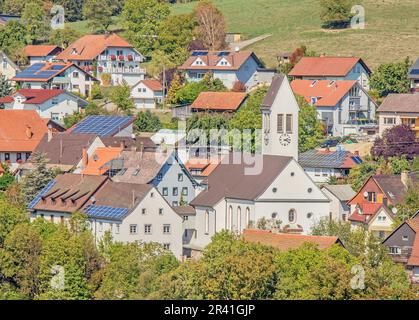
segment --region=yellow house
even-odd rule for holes
[[[383,205],[376,212],[367,222],[367,230],[376,236],[383,239],[390,235],[393,230],[394,215],[388,207]]]
[[[2,51],[0,51],[0,74],[5,76],[9,80],[15,77],[16,73],[20,72],[21,71],[19,67]]]

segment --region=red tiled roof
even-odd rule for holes
[[[61,49],[58,46],[54,45],[27,45],[24,49],[24,54],[29,57],[32,56],[36,56],[41,57],[49,55],[51,52],[57,49]]]
[[[236,111],[243,103],[247,96],[247,94],[242,92],[201,92],[192,104],[191,107],[193,109],[206,110],[229,111]]]
[[[86,35],[80,38],[70,45],[62,52],[56,57],[59,60],[92,60],[102,53],[106,48],[111,47],[121,47],[132,48],[133,46],[125,40],[119,36],[115,34],[111,34],[109,35]],[[78,53],[72,54],[74,48]]]
[[[254,56],[258,63],[260,63],[251,51],[241,51],[237,52],[233,51],[222,51],[225,55],[220,55],[221,51],[204,51],[208,53],[204,55],[193,55],[200,52],[205,52],[203,51],[193,51],[192,56],[189,57],[183,65],[178,68],[181,70],[238,70],[249,57]],[[223,57],[231,65],[223,66],[216,66]],[[198,59],[202,60],[206,65],[191,65]]]
[[[381,203],[373,203],[366,202],[362,203],[358,203],[361,208],[363,214],[366,215],[371,215],[375,214],[378,210],[383,204]]]
[[[101,175],[107,172],[111,168],[105,164],[108,162],[119,157],[124,148],[120,147],[99,147],[94,151],[93,155],[88,158],[87,166],[82,170],[81,174],[94,175]]]
[[[34,151],[44,135],[47,133],[48,129],[47,125],[35,110],[0,110],[0,152],[30,152]]]
[[[154,91],[162,91],[163,89],[162,85],[158,80],[154,79],[147,79],[139,81],[145,85],[145,86]]]
[[[358,209],[355,209],[354,211],[348,218],[349,221],[352,221],[365,223],[366,221],[366,215],[360,215]]]
[[[347,75],[360,60],[364,64],[360,58],[354,57],[303,57],[294,67],[289,74],[289,76],[342,76],[342,77]]]
[[[331,236],[314,236],[294,234],[290,234],[282,233],[276,234],[269,231],[261,230],[254,230],[246,229],[243,233],[243,237],[245,241],[253,242],[271,246],[275,247],[281,250],[285,251],[293,249],[297,249],[305,243],[312,243],[317,244],[320,249],[325,249],[329,248],[335,244],[340,242],[339,237]]]
[[[25,97],[26,99],[24,103],[25,104],[40,104],[53,98],[65,92],[64,90],[56,89],[20,89],[22,90],[18,90],[15,94],[1,98],[0,99],[0,103],[10,103],[14,101],[14,96],[17,95],[21,95]]]
[[[349,91],[357,82],[354,80],[330,81],[331,80],[319,80],[315,81],[309,80],[294,80],[291,84],[292,89],[294,93],[303,96],[307,102],[311,103],[311,98],[316,96],[318,100],[315,106],[335,106]]]

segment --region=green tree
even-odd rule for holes
[[[4,0],[3,3],[2,10],[3,13],[13,15],[21,15],[22,12],[27,2],[26,0]]]
[[[121,15],[127,38],[143,55],[150,55],[154,47],[157,40],[158,32],[160,25],[171,12],[167,3],[154,0],[126,0]]]
[[[4,75],[0,75],[0,97],[4,97],[10,95],[12,92],[12,87],[10,83]]]
[[[80,37],[80,36],[79,32],[73,29],[67,28],[63,28],[65,29],[58,29],[52,30],[51,34],[49,38],[49,43],[52,44],[62,47],[62,48],[66,48],[72,43]]]
[[[317,111],[316,107],[311,105],[307,103],[304,97],[298,96],[296,98],[300,108],[299,117],[299,152],[304,152],[308,150],[313,149],[319,145],[319,141],[324,136],[323,132],[323,128],[321,123],[317,117]]]
[[[0,198],[0,247],[2,246],[7,236],[17,225],[28,221],[28,217],[24,210],[18,207],[11,204],[5,198]]]
[[[29,39],[28,32],[25,26],[18,21],[12,20],[7,23],[4,27],[0,29],[0,46],[8,55],[14,52],[16,48],[23,46],[29,43]]]
[[[320,0],[320,8],[321,6],[320,17],[322,22],[322,26],[326,28],[338,28],[347,27],[353,15],[351,12],[351,9],[354,3],[354,0]]]
[[[377,91],[380,97],[384,97],[391,93],[405,93],[409,92],[410,88],[410,81],[408,78],[408,71],[411,65],[411,62],[409,58],[407,58],[401,62],[396,62],[381,64],[377,69],[370,77],[370,85],[372,89]]]
[[[402,202],[397,205],[397,212],[395,224],[398,226],[399,225],[408,219],[419,210],[419,183],[410,179],[409,178],[407,190]]]
[[[1,177],[0,175],[0,191],[2,192],[6,191],[9,186],[16,180],[10,171],[9,166],[8,166],[5,164],[0,164],[4,172],[3,173]]]
[[[129,85],[124,81],[124,83],[119,85],[115,87],[111,94],[111,101],[117,106],[118,110],[128,115],[132,113],[133,109],[135,109],[134,101],[131,97],[131,89]]]
[[[34,170],[24,176],[22,183],[22,188],[24,192],[25,197],[24,197],[27,204],[34,199],[45,186],[53,179],[55,175],[53,171],[47,167],[47,163],[44,154],[39,153],[35,152],[31,156],[32,161],[34,165]]]
[[[148,110],[146,111],[142,111],[138,113],[137,117],[134,122],[134,127],[136,131],[141,132],[156,132],[162,128],[162,125],[158,116],[157,116]]]
[[[65,11],[65,17],[66,21],[71,22],[82,20],[82,17],[80,13],[82,12],[83,4],[85,0],[54,0],[53,2],[56,4],[62,5],[64,7]]]
[[[89,20],[88,24],[92,31],[98,31],[102,32],[107,31],[112,22],[111,16],[113,12],[113,0],[85,0],[83,7],[83,14],[85,18]]]
[[[182,83],[180,75],[177,73],[176,73],[170,85],[167,95],[167,102],[170,104],[176,104],[177,102],[176,94],[182,87]]]
[[[91,94],[90,93],[90,98],[94,100],[101,99],[103,98],[103,96],[100,85],[99,83],[95,83],[92,87]]]
[[[45,11],[43,5],[42,1],[38,0],[31,0],[26,3],[24,8],[22,14],[21,20],[27,31],[29,42],[34,43],[37,41],[46,39],[50,31],[50,29]]]
[[[376,162],[368,161],[364,162],[358,166],[352,169],[351,170],[348,178],[348,182],[350,183],[352,187],[355,191],[359,191],[364,183],[368,180],[368,178],[375,174],[379,166]]]

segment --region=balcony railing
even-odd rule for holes
[[[116,73],[120,73],[139,74],[145,74],[146,72],[146,70],[141,68],[136,68],[118,67],[107,67],[109,68],[98,67],[98,72],[101,73],[112,73],[110,74]]]
[[[98,58],[99,61],[117,61],[132,62],[130,61],[138,62],[142,62],[142,60],[140,56],[137,56],[130,54],[126,55],[100,55]]]

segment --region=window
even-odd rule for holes
[[[347,214],[342,214],[342,221],[346,221],[347,219]]]
[[[26,153],[25,156],[27,160],[30,156],[30,153]]]
[[[73,77],[75,78],[79,78],[79,73],[77,72],[73,72]]]
[[[10,159],[10,153],[5,153],[5,161],[9,161]]]
[[[50,220],[53,224],[54,220],[54,215],[50,215]]]
[[[181,182],[183,181],[183,174],[181,173],[179,174],[178,175],[178,181]]]
[[[142,208],[142,214],[145,215],[146,213],[146,208]]]
[[[163,234],[170,234],[171,228],[170,224],[164,224],[163,227]]]
[[[51,113],[51,119],[55,121],[59,121],[60,119],[60,114],[58,113]]]
[[[391,247],[389,248],[390,254],[401,254],[401,249],[398,247]]]
[[[246,228],[248,228],[250,223],[250,209],[248,206],[246,209],[245,225]]]
[[[154,198],[154,192],[151,192],[150,195],[151,198]]]
[[[120,230],[120,225],[118,224],[116,224],[116,228],[115,233],[118,234],[119,234]]]
[[[170,250],[170,243],[164,243],[163,246],[164,249],[166,250]]]
[[[163,215],[163,208],[159,208],[159,215]]]
[[[242,228],[241,230],[241,208],[240,205],[237,209],[237,231],[241,232]]]
[[[178,188],[177,187],[173,187],[172,194],[173,196],[177,196],[178,194]]]
[[[102,232],[103,230],[103,224],[101,221],[99,224],[99,232]]]
[[[58,103],[58,99],[54,98],[53,100],[52,98],[51,104],[53,105],[57,105]]]
[[[152,234],[152,225],[150,224],[145,224],[144,227],[144,232],[147,236],[148,235]]]
[[[162,190],[163,196],[168,196],[168,188],[166,187],[165,186]]]
[[[123,55],[123,51],[121,50],[117,50],[116,53],[117,56]]]
[[[160,172],[157,176],[157,180],[160,181],[162,180],[162,175]]]
[[[375,203],[376,201],[376,193],[374,192],[368,192],[367,200],[370,202],[371,202]]]
[[[317,168],[315,168],[315,176],[318,176],[316,177],[320,176],[320,174],[321,170]]]
[[[385,117],[384,120],[384,124],[389,125],[395,125],[396,123],[396,118],[392,117],[391,118],[389,117]]]
[[[402,240],[404,241],[408,241],[409,240],[408,236],[402,236]]]
[[[318,99],[317,97],[311,97],[311,105],[315,105],[317,103]]]
[[[172,204],[172,206],[178,206],[178,201],[173,201]]]
[[[190,217],[186,216],[183,216],[183,221],[188,221],[188,218]]]
[[[288,133],[292,133],[292,114],[287,114],[286,117],[286,132]]]
[[[328,177],[330,174],[330,170],[328,169],[323,169],[322,172],[322,176],[324,177]]]
[[[22,158],[22,154],[21,153],[17,153],[16,155],[17,161],[21,160]]]
[[[130,227],[130,233],[131,235],[136,234],[137,234],[137,224],[131,224]]]
[[[295,209],[291,209],[290,211],[289,209],[288,218],[289,222],[293,223],[294,221],[295,223],[296,217],[296,213]]]
[[[226,219],[227,219],[226,222],[226,229],[228,230],[232,227],[231,222],[232,218],[233,210],[232,206],[229,206],[228,213]]]
[[[278,114],[277,117],[277,132],[279,133],[283,133],[284,130],[283,125],[283,114]]]
[[[205,234],[209,234],[209,214],[208,210],[206,210],[205,215]]]
[[[182,190],[182,194],[183,196],[187,196],[188,194],[188,187],[183,187]]]

